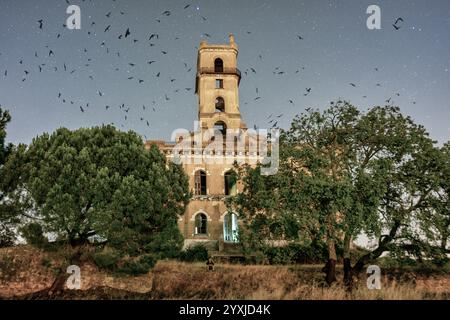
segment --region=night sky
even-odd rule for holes
[[[450,139],[450,0],[429,0],[363,1],[359,0],[319,1],[283,0],[279,1],[235,0],[181,1],[121,0],[69,1],[81,8],[81,30],[69,30],[63,26],[67,18],[66,9],[69,5],[63,0],[0,0],[0,104],[3,109],[9,109],[13,118],[8,127],[8,142],[29,144],[33,137],[60,127],[77,128],[112,123],[122,130],[136,130],[143,138],[169,140],[172,131],[178,128],[192,129],[197,116],[197,98],[194,93],[197,47],[204,38],[210,43],[228,43],[228,33],[234,33],[240,51],[237,65],[243,74],[240,88],[240,109],[247,126],[269,127],[267,117],[281,115],[278,125],[286,129],[294,116],[309,107],[327,107],[332,100],[345,99],[363,109],[377,105],[385,105],[387,99],[428,129],[432,137],[441,143]],[[372,4],[381,6],[382,30],[368,30],[366,8]],[[400,16],[403,20],[396,31],[392,25]],[[125,38],[127,27],[131,34]],[[305,97],[306,88],[312,89]],[[38,24],[42,18],[42,30]]]

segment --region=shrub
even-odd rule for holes
[[[43,234],[43,230],[41,225],[37,223],[30,223],[20,228],[20,232],[27,242],[29,244],[39,248],[43,248],[47,246],[48,244],[48,240]]]
[[[52,265],[52,264],[51,260],[47,258],[43,258],[41,261],[41,265],[47,269],[51,267]]]
[[[189,262],[198,261],[204,261],[208,260],[209,256],[207,249],[202,245],[199,244],[188,248],[180,254],[180,260]]]
[[[262,252],[270,264],[284,264],[307,263],[317,263],[326,260],[327,254],[327,249],[324,243],[313,243],[306,245],[295,243],[288,244],[290,245],[279,247],[273,247],[267,246],[262,248]]]
[[[129,260],[124,263],[123,266],[118,269],[119,272],[132,275],[136,275],[145,274],[155,265],[156,261],[156,259],[151,255],[144,255],[135,260]]]
[[[1,224],[0,227],[0,248],[6,247],[10,247],[14,245],[16,239],[14,233],[9,230],[5,228],[2,228]]]
[[[1,259],[0,260],[0,281],[9,281],[12,279],[17,275],[19,271],[19,267],[18,263],[14,261],[13,257],[10,257],[6,256]]]
[[[183,243],[183,238],[176,223],[168,225],[165,229],[158,233],[153,236],[151,240],[144,248],[145,251],[152,254],[160,259],[166,259],[164,258],[174,259],[180,256]]]
[[[117,266],[118,261],[120,260],[120,256],[115,251],[106,249],[107,250],[93,254],[92,258],[95,264],[100,268],[111,270],[114,270]]]

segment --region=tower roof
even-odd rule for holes
[[[210,44],[205,40],[200,41],[199,52],[203,49],[232,49],[236,51],[236,55],[238,51],[238,47],[235,41],[234,35],[233,34],[229,34],[229,43],[227,44]]]

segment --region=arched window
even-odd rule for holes
[[[235,243],[239,242],[238,231],[238,222],[237,215],[234,213],[229,213],[229,212],[224,216],[223,231],[224,241],[226,242]]]
[[[207,193],[206,174],[207,173],[202,170],[199,170],[195,172],[194,181],[194,194],[197,195],[206,195]]]
[[[222,121],[217,121],[214,126],[214,129],[215,135],[217,131],[218,132],[222,135],[224,136],[226,135],[226,131],[227,129],[226,124]]]
[[[196,215],[195,220],[195,234],[203,234],[201,235],[207,234],[207,217],[205,214],[201,213],[200,213]]]
[[[237,173],[232,170],[225,172],[224,177],[225,195],[235,195],[237,190]]]
[[[219,58],[216,58],[214,62],[214,69],[216,73],[222,73],[223,71],[223,60]]]
[[[216,113],[225,112],[225,103],[223,98],[221,97],[217,97],[215,101],[215,111]]]

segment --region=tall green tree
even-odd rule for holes
[[[6,143],[6,130],[7,124],[11,121],[11,117],[8,111],[0,109],[0,247],[13,245],[15,238],[14,226],[17,221],[17,215],[16,208],[12,205],[10,200],[7,197],[7,186],[2,183],[2,178],[4,164],[13,147],[12,145]]]
[[[305,224],[296,230],[311,238],[320,238],[327,242],[329,256],[325,267],[326,281],[330,284],[336,281],[335,266],[338,257],[337,248],[343,249],[345,280],[351,286],[352,275],[360,271],[364,265],[388,251],[406,251],[417,237],[413,236],[416,230],[410,227],[413,220],[425,228],[430,225],[425,223],[431,209],[429,197],[438,186],[437,151],[424,128],[416,124],[408,117],[401,114],[399,109],[391,106],[375,107],[364,113],[348,103],[339,101],[323,111],[310,110],[294,119],[290,129],[282,134],[280,150],[280,171],[275,177],[256,177],[257,171],[250,169],[252,179],[244,178],[244,193],[236,198],[235,205],[249,216],[258,216],[272,220],[285,221],[284,228],[290,228],[294,225]],[[358,259],[355,267],[350,264],[351,242],[362,232],[379,240],[377,249]]]
[[[178,216],[182,214],[189,199],[188,181],[181,167],[168,162],[155,145],[146,151],[140,137],[132,132],[120,132],[110,125],[86,129],[70,130],[62,128],[51,134],[44,134],[34,139],[28,147],[20,146],[11,156],[5,165],[5,171],[11,173],[5,177],[7,183],[14,184],[26,212],[43,227],[44,232],[51,232],[57,235],[58,239],[74,245],[87,243],[89,237],[96,236],[100,239],[106,240],[111,247],[132,256],[138,255],[152,250],[162,250],[165,243],[159,240],[169,233],[172,237],[172,245],[180,248],[182,238],[176,226]]]

